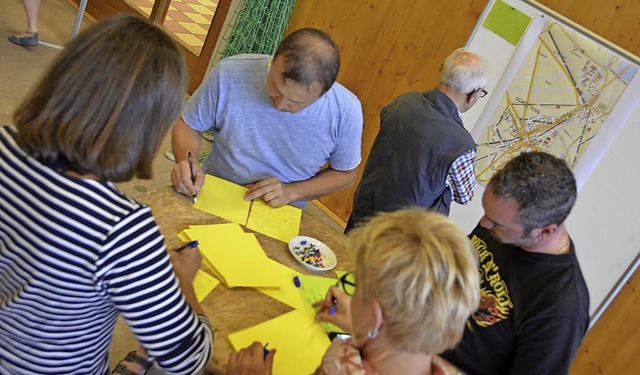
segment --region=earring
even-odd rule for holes
[[[543,241],[544,240],[544,236],[539,236],[538,239],[539,241]]]
[[[379,333],[379,329],[377,328],[372,328],[374,329],[369,329],[367,333],[367,337],[370,339],[373,339],[377,337]]]

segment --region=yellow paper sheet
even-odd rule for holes
[[[269,343],[268,348],[277,350],[274,358],[273,375],[306,374],[312,374],[320,364],[323,356],[330,344],[330,340],[320,326],[315,323],[313,310],[307,306],[306,308],[297,309],[273,319],[249,328],[229,334],[228,338],[233,348],[237,351],[250,345],[255,341],[260,341],[263,345]]]
[[[299,231],[302,209],[287,205],[281,207],[275,208],[268,206],[265,202],[260,199],[253,200],[253,202],[246,226],[255,231],[280,240],[284,242],[288,242],[292,238],[298,235]]]
[[[229,287],[278,287],[279,281],[272,276],[272,270],[273,262],[267,257],[254,234],[244,232],[236,223],[201,226],[192,226],[184,231],[190,239],[199,239],[199,247],[206,265],[218,276],[223,283]]]
[[[203,301],[207,296],[220,282],[216,278],[201,270],[198,270],[195,276],[193,281],[193,285],[196,296],[199,303]]]
[[[328,278],[319,276],[305,275],[299,275],[298,278],[300,282],[300,287],[298,288],[303,300],[307,305],[311,306],[318,301],[324,300],[328,290],[332,286],[336,285],[338,282],[338,278]],[[318,322],[325,332],[329,333],[330,332],[344,333],[343,330],[331,323]]]
[[[212,261],[218,253],[226,253],[231,252],[235,254],[239,257],[256,258],[267,258],[258,241],[253,233],[245,233],[240,225],[236,223],[227,223],[223,224],[193,225],[179,233],[178,237],[186,241],[198,240],[199,244],[199,248],[202,255],[202,261],[215,277],[226,284],[224,273],[219,271],[214,265]],[[219,264],[219,267],[224,270],[223,264]],[[265,284],[260,281],[259,285]],[[266,283],[268,286],[272,283]]]
[[[255,288],[259,291],[277,300],[294,308],[303,308],[306,304],[299,291],[295,286],[292,278],[301,274],[278,262],[272,260],[273,264],[270,277],[277,283],[277,288]]]
[[[212,231],[216,233],[218,232],[222,232],[226,234],[241,234],[245,233],[241,226],[236,223],[223,223],[221,224],[215,224],[193,225],[189,226],[188,230],[195,233],[200,233],[204,230],[206,234]],[[193,238],[195,239],[190,240],[197,240],[197,238]]]
[[[245,225],[248,217],[251,203],[250,201],[245,201],[244,198],[247,189],[241,186],[208,174],[205,177],[205,182],[198,194],[197,201],[193,206],[204,211],[221,217],[230,221]]]
[[[188,236],[185,232],[184,230],[177,234],[177,237],[183,242],[189,242],[191,241]]]
[[[190,240],[198,240],[200,250],[204,246],[210,249],[207,254],[212,256],[219,253],[232,253],[242,257],[256,257],[267,258],[266,254],[255,237],[254,233],[245,233],[238,224],[231,223],[220,224],[192,226],[183,231],[187,234]]]
[[[211,263],[222,276],[226,285],[230,288],[237,287],[266,287],[277,288],[279,285],[279,281],[274,279],[272,270],[274,262],[267,258],[263,259],[251,258],[241,258],[231,253],[217,255]]]

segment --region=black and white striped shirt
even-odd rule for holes
[[[149,209],[122,194],[112,183],[69,177],[41,164],[18,147],[14,139],[15,128],[3,127],[0,131],[0,374],[109,374],[108,350],[117,316],[120,312],[137,338],[151,357],[170,373],[190,374],[202,370],[211,355],[213,335],[206,317],[195,315],[180,290],[161,235]]]

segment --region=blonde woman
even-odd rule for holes
[[[436,354],[456,345],[461,338],[467,318],[477,308],[479,301],[478,258],[466,234],[451,221],[442,215],[418,209],[406,209],[389,213],[380,213],[364,225],[352,231],[348,239],[348,248],[353,258],[355,268],[352,289],[332,287],[324,300],[316,304],[319,309],[317,320],[333,322],[352,334],[349,340],[334,339],[316,372],[323,375],[348,374],[458,374],[458,370]],[[238,374],[248,368],[269,375],[273,354],[261,360],[261,351],[254,350],[255,342],[253,346],[231,355],[228,368],[229,374]],[[354,291],[350,297],[345,291]],[[335,314],[328,313],[334,307]]]

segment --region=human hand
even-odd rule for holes
[[[275,349],[269,350],[268,354],[264,357],[264,346],[256,340],[252,345],[237,352],[231,353],[227,366],[227,375],[271,375],[272,371],[274,356],[276,351]]]
[[[177,192],[190,196],[196,195],[203,185],[204,183],[204,172],[197,160],[194,160],[192,164],[195,177],[195,184],[192,180],[191,171],[188,160],[184,160],[175,164],[171,173],[171,180],[174,187]]]
[[[291,189],[289,185],[282,182],[276,177],[273,176],[257,182],[254,184],[247,186],[248,190],[244,199],[250,201],[261,197],[269,206],[274,207],[282,206],[290,203],[293,199]]]
[[[202,258],[198,247],[188,248],[180,252],[174,251],[169,251],[170,259],[174,269],[174,271],[181,282],[192,282],[202,262]]]
[[[335,286],[331,286],[325,297],[325,299],[314,303],[312,306],[319,309],[315,316],[316,320],[331,323],[341,328],[347,333],[352,332],[351,321],[351,297]]]

